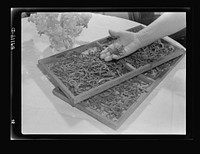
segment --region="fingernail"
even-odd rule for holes
[[[110,56],[110,52],[108,52],[107,51],[106,56]]]
[[[101,54],[100,57],[102,59],[103,59],[107,56],[105,54]]]
[[[113,59],[112,58],[111,56],[107,56],[106,58],[105,56],[105,61],[109,61]]]
[[[115,55],[113,55],[111,56],[115,59],[119,59],[119,56]]]
[[[102,52],[101,50],[101,54],[106,53],[106,49],[105,48]]]

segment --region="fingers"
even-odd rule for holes
[[[101,54],[100,58],[104,59],[105,57],[109,56],[113,49],[113,45],[112,44],[110,45],[101,52]]]
[[[119,49],[116,53],[115,50],[114,46],[113,44],[109,46],[109,47],[105,49],[101,55],[101,58],[105,60],[105,61],[109,61],[113,59],[116,59],[117,60],[126,56],[136,51],[137,49],[134,43],[130,43],[130,44],[124,47],[119,51]]]
[[[115,50],[115,46],[112,44],[109,46],[101,52],[100,58],[103,59],[108,60],[108,62],[111,58],[111,61],[113,57],[112,56],[110,56],[113,50],[114,51]],[[109,32],[110,36],[115,37],[119,37],[120,33],[116,31],[112,30],[109,30]],[[115,59],[117,57],[115,56],[114,56]],[[107,57],[109,58],[106,58]]]
[[[105,52],[103,53],[101,53],[101,58],[103,59],[108,56],[110,56],[110,52],[105,50]]]
[[[118,43],[115,43],[109,46],[104,50],[101,52],[100,58],[106,60],[104,61],[109,61],[113,59],[120,59],[120,58],[123,54],[121,50],[123,48],[119,48],[123,45],[119,45]]]
[[[104,61],[109,61],[113,59],[116,59],[117,60],[126,56],[129,55],[129,54],[134,52],[136,47],[135,48],[135,43],[130,43],[129,40],[124,41],[124,42],[119,39],[117,39],[114,43],[109,46],[101,52],[100,58],[106,60]],[[124,35],[125,35],[126,32],[117,31],[111,30],[109,30],[109,32],[110,36],[120,38]],[[128,32],[127,34],[129,34]]]
[[[115,60],[122,58],[116,55],[110,55],[108,56],[107,56],[103,59],[106,61],[111,61],[113,59],[117,59]]]
[[[111,61],[112,60],[112,56],[107,56],[107,58],[106,56],[104,60],[107,61]]]
[[[101,53],[100,58],[103,59],[106,57],[106,53]]]
[[[117,60],[121,58],[120,56],[116,55],[114,55],[113,53],[112,58]]]
[[[101,52],[100,58],[105,59],[105,57],[110,56],[111,50],[112,50],[110,46],[108,47]]]

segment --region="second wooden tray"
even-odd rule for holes
[[[53,90],[53,94],[68,103],[96,119],[111,128],[115,130],[119,128],[125,121],[137,108],[165,77],[176,65],[183,57],[185,55],[182,55],[152,69],[139,75],[125,81],[108,89],[81,102],[76,104],[70,101],[70,100],[58,87]]]

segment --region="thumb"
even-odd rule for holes
[[[109,32],[110,36],[115,37],[119,37],[120,35],[120,33],[116,31],[112,30],[109,30]]]

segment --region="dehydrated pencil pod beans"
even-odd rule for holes
[[[129,70],[125,67],[124,66],[121,61],[113,62],[106,62],[100,59],[100,54],[101,50],[97,47],[91,47],[81,53],[75,52],[70,52],[64,56],[60,56],[56,62],[51,63],[47,64],[48,68],[56,75],[69,90],[76,96],[82,93],[83,92],[87,91],[104,83],[120,76],[129,72]]]
[[[145,47],[141,48],[129,56],[124,58],[124,60],[133,66],[133,67],[138,68],[139,68],[151,62],[158,61],[159,59],[168,55],[175,51],[173,46],[167,42],[161,39],[160,39]]]
[[[142,74],[144,75],[151,78],[155,80],[161,77],[166,73],[164,72],[167,72],[174,63],[179,60],[180,57],[178,57],[165,63],[157,67],[155,67],[155,68],[148,71]]]
[[[129,108],[133,103],[135,103],[142,93],[147,93],[146,88],[150,86],[150,83],[147,83],[141,80],[136,77],[134,77],[122,83],[111,88],[88,99],[81,102],[79,103],[82,105],[86,107],[97,112],[103,116],[115,122],[119,120],[119,119]]]

